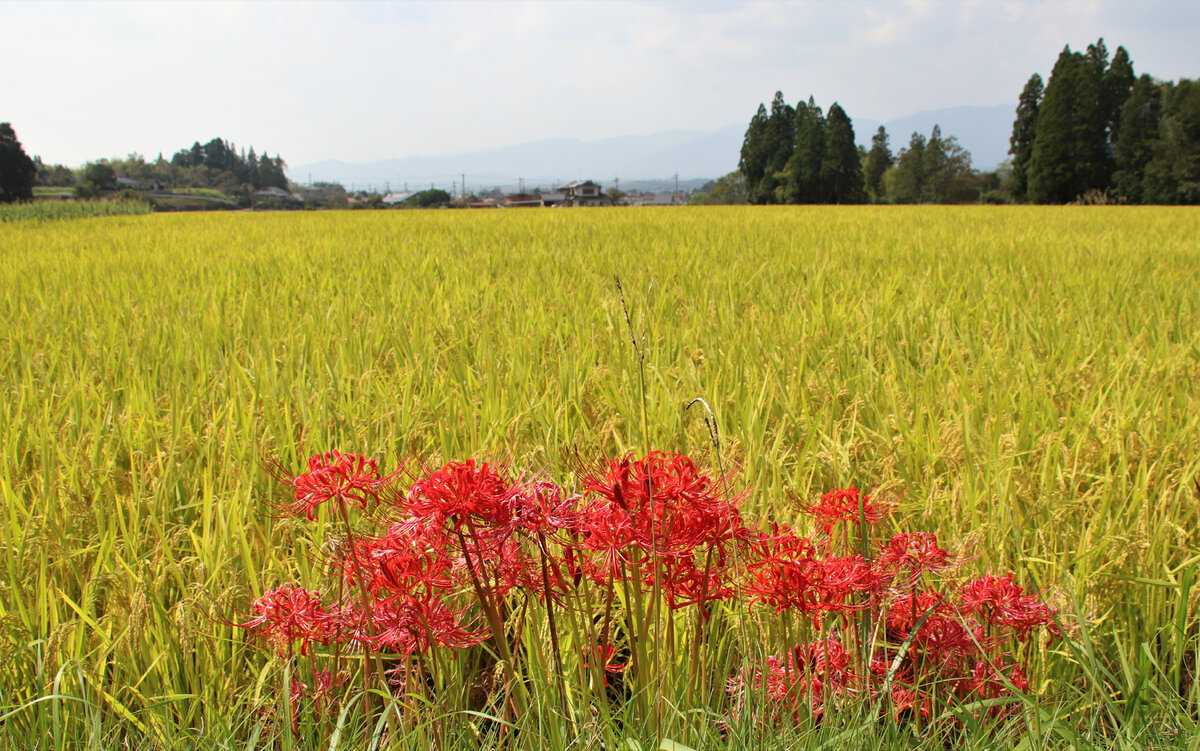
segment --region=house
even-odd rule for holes
[[[541,199],[531,194],[525,193],[518,193],[506,197],[498,206],[505,208],[542,207],[543,203]]]
[[[665,206],[682,205],[686,203],[685,197],[682,192],[664,192],[656,194],[643,194],[638,196],[636,200],[630,200],[631,205],[646,206]]]
[[[389,193],[382,198],[382,203],[390,206],[400,204],[404,202],[415,195],[416,195],[417,191],[407,191],[405,192],[393,192]]]
[[[564,194],[563,200],[555,205],[564,206],[613,206],[613,201],[611,197],[603,193],[600,185],[590,180],[569,182],[554,189]]]
[[[542,204],[546,207],[553,207],[559,205],[564,201],[566,197],[565,193],[558,191],[546,192],[541,194]]]
[[[290,198],[291,194],[287,191],[274,186],[271,186],[255,191],[253,195],[257,197],[270,198]]]

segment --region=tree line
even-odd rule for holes
[[[285,163],[278,154],[273,158],[266,154],[259,157],[252,146],[248,154],[244,149],[239,153],[233,144],[219,138],[215,138],[202,146],[197,140],[190,148],[177,151],[170,160],[172,165],[182,168],[202,167],[219,175],[232,175],[239,185],[251,185],[255,189],[274,187],[288,189],[285,173]]]
[[[811,96],[794,107],[787,103],[782,92],[776,92],[769,110],[762,103],[749,124],[740,154],[739,172],[715,182],[696,203],[725,202],[718,196],[731,197],[752,204],[848,204],[865,203],[972,202],[999,184],[994,175],[981,175],[971,168],[971,155],[951,136],[944,136],[936,124],[928,137],[914,132],[907,147],[893,154],[888,133],[882,125],[875,131],[869,151],[857,146],[851,118],[836,101],[825,114]]]
[[[1190,80],[1160,81],[1147,74],[1136,77],[1128,51],[1120,46],[1110,60],[1103,38],[1083,52],[1073,52],[1068,46],[1063,48],[1046,83],[1037,72],[1030,77],[1020,96],[1010,144],[1013,157],[1010,192],[1015,200],[1039,203],[1062,203],[1076,200],[1107,201],[1135,204],[1200,204],[1200,83]]]
[[[90,198],[121,189],[120,177],[135,181],[143,188],[154,190],[193,188],[210,188],[232,197],[245,197],[253,191],[272,187],[287,190],[286,164],[280,156],[258,155],[254,148],[238,150],[231,142],[217,137],[204,144],[197,141],[189,148],[180,149],[167,161],[160,153],[157,158],[149,161],[136,152],[123,159],[102,159],[87,163],[78,169],[71,169],[59,164],[46,164],[38,157],[28,157],[9,123],[0,123],[0,202],[32,199],[34,187],[70,188],[77,197]]]
[[[983,202],[1200,204],[1200,83],[1191,80],[1161,81],[1149,75],[1135,76],[1129,53],[1121,46],[1110,59],[1102,38],[1083,53],[1064,48],[1046,82],[1035,72],[1020,94],[1010,142],[1011,158],[991,173],[973,170],[970,153],[935,124],[930,134],[912,133],[907,145],[894,155],[884,126],[878,128],[868,149],[857,146],[850,117],[836,101],[825,114],[812,97],[793,106],[777,91],[769,108],[762,103],[749,123],[740,152],[739,170],[707,185],[692,203],[798,204],[895,203],[964,203]]]

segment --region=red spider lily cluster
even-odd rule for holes
[[[515,686],[524,661],[519,631],[531,604],[546,616],[558,673],[649,682],[653,664],[646,650],[673,648],[645,625],[660,618],[695,625],[692,654],[698,654],[718,611],[727,622],[759,609],[758,621],[774,617],[794,639],[773,656],[751,661],[734,674],[706,677],[726,683],[733,714],[751,711],[760,723],[818,721],[832,702],[866,701],[896,718],[929,717],[950,706],[1028,691],[1024,658],[1045,638],[1059,637],[1055,611],[1009,576],[956,577],[966,558],[943,549],[935,535],[923,532],[878,535],[897,505],[851,488],[831,491],[812,505],[799,505],[818,531],[809,537],[783,525],[755,526],[740,513],[741,494],[730,491],[732,478],[706,475],[687,456],[654,452],[638,459],[631,455],[581,469],[578,494],[542,479],[515,478],[506,467],[470,460],[410,471],[407,487],[360,455],[330,452],[310,458],[306,473],[275,473],[293,492],[279,507],[284,513],[317,521],[322,507],[341,537],[330,546],[330,585],[322,594],[285,583],[255,601],[250,618],[239,624],[290,661],[304,655],[312,664],[308,683],[294,679],[291,691],[297,707],[306,698],[317,711],[338,704],[337,691],[349,691],[342,655],[362,650],[364,681],[369,682],[373,660],[381,689],[396,690],[437,654],[453,656],[487,641]],[[556,618],[587,626],[564,655],[556,627]],[[349,509],[371,510],[351,523]],[[330,670],[317,671],[316,660],[331,660]],[[385,679],[380,657],[390,665]]]

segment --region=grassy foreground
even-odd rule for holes
[[[279,581],[314,581],[320,553],[308,527],[268,517],[279,491],[260,466],[268,455],[297,470],[308,455],[331,448],[368,453],[390,467],[415,454],[431,461],[487,456],[546,473],[570,488],[569,457],[619,454],[645,445],[709,458],[706,427],[684,404],[702,395],[720,420],[726,454],[751,492],[744,508],[762,519],[792,520],[788,499],[854,484],[902,496],[901,518],[977,555],[976,572],[1012,571],[1080,620],[1069,641],[1054,648],[1032,690],[1042,698],[997,732],[1030,748],[1186,746],[1196,734],[1197,565],[1200,555],[1200,213],[1185,209],[865,208],[734,208],[537,212],[364,212],[116,217],[87,222],[7,224],[0,234],[0,645],[0,734],[20,748],[119,747],[127,736],[147,746],[242,748],[269,743],[257,709],[275,702],[274,663],[226,624]],[[868,722],[851,710],[776,745],[937,747],[946,741]],[[637,326],[647,326],[647,437],[642,434],[638,379],[612,274],[620,274]],[[671,736],[700,748],[719,742],[688,723],[713,706],[682,707]],[[481,742],[468,718],[460,724],[463,748]],[[959,742],[985,749],[994,741],[982,734]],[[534,712],[533,727],[556,722]]]

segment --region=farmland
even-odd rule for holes
[[[368,455],[385,467],[486,457],[575,489],[580,461],[657,449],[690,454],[700,465],[734,467],[747,518],[809,525],[793,502],[852,485],[899,499],[895,525],[936,532],[943,545],[964,552],[969,575],[1010,572],[1063,613],[1068,638],[1038,656],[1032,689],[1045,702],[1015,720],[1040,748],[1069,743],[1069,733],[1113,746],[1178,743],[1195,732],[1196,569],[1200,550],[1200,213],[1185,209],[986,207],[729,208],[558,211],[150,215],[2,225],[0,236],[0,646],[0,733],[50,749],[58,738],[115,748],[126,731],[170,745],[201,737],[214,748],[267,734],[254,711],[274,702],[277,661],[229,623],[245,619],[251,602],[282,582],[322,583],[322,555],[313,524],[279,517],[274,501],[286,494],[262,467],[269,458],[298,473],[308,456],[334,448]],[[645,362],[644,388],[613,276],[619,275]],[[720,424],[721,456],[715,453],[694,397],[704,397]],[[679,719],[670,732],[707,735]],[[825,722],[812,737],[828,740],[836,728]]]

